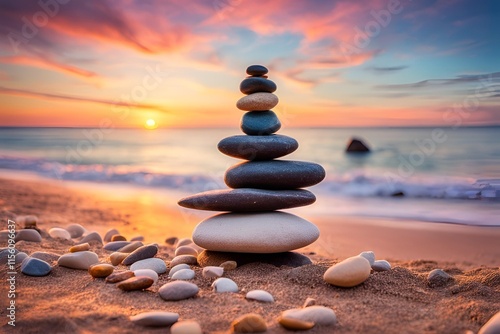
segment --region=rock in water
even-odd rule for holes
[[[238,100],[236,105],[238,109],[246,111],[265,111],[270,110],[278,104],[279,100],[277,96],[271,93],[262,92],[260,93],[256,93],[245,96]]]
[[[295,151],[298,147],[298,142],[294,139],[290,137],[282,135],[256,136],[236,135],[221,140],[218,145],[219,151],[224,154],[233,157],[248,160],[269,160],[278,158],[289,154]]]
[[[170,312],[156,311],[149,311],[151,312],[146,312],[135,315],[130,317],[130,320],[137,325],[155,327],[165,327],[170,326],[178,321],[179,317],[179,314]]]
[[[268,69],[265,67],[261,65],[251,65],[246,69],[246,73],[249,75],[254,76],[262,76],[268,73]]]
[[[117,287],[124,291],[125,291],[143,290],[149,288],[152,284],[153,286],[154,281],[152,278],[144,276],[140,276],[142,277],[132,277],[123,281],[119,282],[117,285]]]
[[[327,307],[321,306],[309,306],[311,307],[303,308],[292,309],[282,312],[282,318],[287,318],[296,319],[307,322],[311,322],[317,325],[324,325],[322,326],[332,325],[336,324],[336,316],[333,310]]]
[[[319,164],[307,162],[297,161],[270,160],[272,161],[254,161],[241,163],[231,167],[226,171],[224,179],[226,185],[232,188],[248,188],[271,189],[294,189],[312,186],[322,181],[326,175],[325,170]]]
[[[365,143],[361,140],[356,138],[352,138],[346,149],[346,152],[349,153],[363,153],[370,152],[370,150]]]
[[[250,135],[255,135],[259,136],[268,135],[272,134],[278,131],[281,127],[281,123],[276,115],[273,111],[269,110],[270,111],[250,111],[244,114],[241,123],[241,129],[245,134]]]
[[[259,301],[260,302],[271,303],[275,302],[273,297],[269,292],[262,290],[252,290],[247,293],[245,298],[247,299]]]
[[[58,261],[58,265],[61,266],[70,268],[74,269],[87,270],[89,269],[91,265],[98,263],[98,257],[96,253],[88,251],[84,251],[80,252],[72,253],[65,254],[60,257]]]
[[[194,296],[198,293],[199,289],[197,285],[184,281],[173,281],[175,282],[170,282],[163,285],[158,291],[161,298],[167,301],[176,301],[185,299],[190,298]]]
[[[478,333],[479,334],[499,334],[500,332],[500,311],[499,311],[486,323],[482,326]]]
[[[355,256],[344,260],[334,265],[327,270],[324,275],[324,280],[330,284],[341,287],[353,287],[362,283],[370,276],[371,268],[369,261],[365,258],[360,256]]]
[[[233,213],[220,214],[209,218],[197,225],[193,233],[193,240],[199,246],[212,251],[250,253],[279,253],[303,247],[308,245],[315,241],[319,236],[319,231],[317,227],[306,220],[292,214],[281,212],[266,212],[264,213],[243,214]]]
[[[273,253],[267,254],[243,253],[223,252],[209,251],[205,250],[198,255],[198,259],[199,265],[203,267],[210,266],[222,266],[228,262],[234,262],[234,267],[235,269],[237,264],[242,265],[250,263],[267,263],[278,267],[282,266],[295,267],[312,264],[311,260],[306,256],[295,252]]]
[[[51,271],[51,266],[46,262],[42,260],[35,258],[27,257],[22,261],[21,270],[22,273],[29,276],[44,276],[48,275]]]
[[[242,93],[247,95],[260,92],[266,92],[271,93],[275,92],[277,88],[276,84],[272,81],[261,77],[250,77],[243,80],[240,84],[240,90]]]
[[[261,315],[253,313],[249,313],[251,314],[246,314],[234,320],[231,325],[231,328],[234,333],[259,333],[267,331],[267,326],[265,321]]]
[[[124,259],[123,258],[122,264],[126,265],[130,265],[138,261],[154,257],[157,253],[159,248],[155,245],[146,245],[141,247],[140,247],[135,250],[131,253]]]
[[[195,321],[189,320],[185,320],[187,321],[183,321],[175,323],[170,329],[170,334],[203,334],[203,332],[201,326]]]
[[[244,188],[234,189],[214,190],[196,194],[182,199],[177,203],[181,206],[199,210],[223,211],[240,212],[255,212],[272,211],[308,205],[314,203],[316,198],[312,192],[303,189],[291,190],[272,190]]]

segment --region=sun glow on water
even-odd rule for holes
[[[147,119],[144,125],[145,128],[149,130],[152,130],[157,128],[158,126],[157,122],[153,119]]]

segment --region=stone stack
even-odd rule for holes
[[[312,204],[316,199],[313,193],[300,188],[312,186],[322,181],[325,176],[325,170],[319,165],[314,163],[288,160],[274,160],[294,152],[298,147],[298,142],[291,137],[275,134],[280,128],[281,124],[277,116],[272,110],[278,103],[278,97],[272,93],[277,89],[276,84],[267,78],[267,67],[252,64],[246,71],[249,76],[240,83],[240,91],[246,95],[237,102],[237,108],[247,111],[243,116],[240,129],[247,135],[236,135],[223,139],[218,145],[219,151],[229,156],[246,160],[229,168],[225,174],[225,184],[232,189],[208,191],[181,199],[179,205],[192,209],[230,212],[213,216],[201,222],[193,232],[193,241],[199,246],[206,249],[198,258],[199,265],[216,265],[228,260],[233,260],[241,264],[256,261],[296,266],[310,263],[309,259],[299,254],[289,251],[309,245],[319,237],[319,231],[315,225],[295,215],[275,210],[292,208]]]

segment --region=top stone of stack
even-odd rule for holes
[[[276,92],[277,86],[273,81],[267,79],[267,75],[268,71],[266,67],[259,65],[252,65],[247,68],[247,72],[250,76],[243,80],[240,85],[240,91],[248,96],[246,96],[237,101],[237,108],[246,111],[269,111],[278,104],[279,101],[277,96],[271,93]],[[266,116],[268,120],[274,122],[274,131],[267,133],[262,133],[265,135],[270,134],[278,130],[281,125],[277,126],[279,121],[274,113]],[[254,131],[250,130],[250,134],[243,129],[244,132],[250,135],[255,135]],[[254,118],[258,117],[256,114]]]
[[[251,76],[262,76],[267,74],[268,73],[268,69],[265,67],[261,65],[251,65],[246,69],[246,73]]]

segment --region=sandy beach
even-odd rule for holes
[[[24,333],[92,333],[104,330],[108,333],[161,333],[166,329],[143,328],[131,323],[128,316],[151,310],[178,312],[181,320],[194,319],[200,323],[205,333],[224,333],[229,330],[231,321],[241,315],[252,312],[261,314],[268,323],[268,333],[287,333],[276,321],[282,311],[301,306],[307,297],[315,298],[317,304],[333,308],[339,322],[333,327],[314,327],[308,333],[465,333],[469,330],[475,332],[500,308],[500,250],[497,245],[500,237],[500,228],[491,228],[350,217],[322,217],[310,218],[321,230],[321,239],[299,252],[309,256],[314,264],[295,268],[256,263],[242,266],[224,275],[239,284],[240,293],[217,294],[210,289],[211,281],[201,276],[201,268],[195,268],[196,278],[192,281],[200,287],[198,297],[178,302],[167,302],[158,297],[157,290],[170,279],[162,274],[158,283],[144,291],[124,292],[100,279],[93,279],[85,270],[73,270],[55,265],[47,277],[31,277],[21,274],[17,265],[17,297],[16,328]],[[97,231],[102,235],[113,226],[129,239],[140,234],[145,237],[145,243],[158,243],[160,247],[159,257],[168,260],[173,258],[174,248],[163,241],[169,236],[189,237],[192,229],[205,214],[193,213],[176,207],[175,194],[160,199],[148,190],[131,190],[74,183],[59,183],[55,181],[7,179],[0,180],[2,219],[15,219],[20,215],[36,214],[39,218],[38,226],[42,231],[43,242],[39,243],[19,241],[16,248],[29,254],[38,250],[63,255],[76,242],[51,239],[46,232],[52,227],[64,227],[72,223],[82,224],[90,231]],[[378,259],[390,260],[392,271],[374,273],[360,286],[348,289],[330,286],[321,277],[330,265],[365,250],[373,250]],[[441,287],[430,288],[426,279],[428,272],[439,267],[453,276],[453,281]],[[244,291],[263,288],[273,295],[277,302],[269,304],[247,301]],[[13,329],[7,324],[5,299],[7,284],[2,284],[2,330],[8,332]],[[92,251],[97,253],[101,262],[109,262],[109,251],[102,249],[102,245],[92,244]],[[2,277],[6,276],[7,268],[1,268]],[[122,264],[116,269],[127,269]]]

